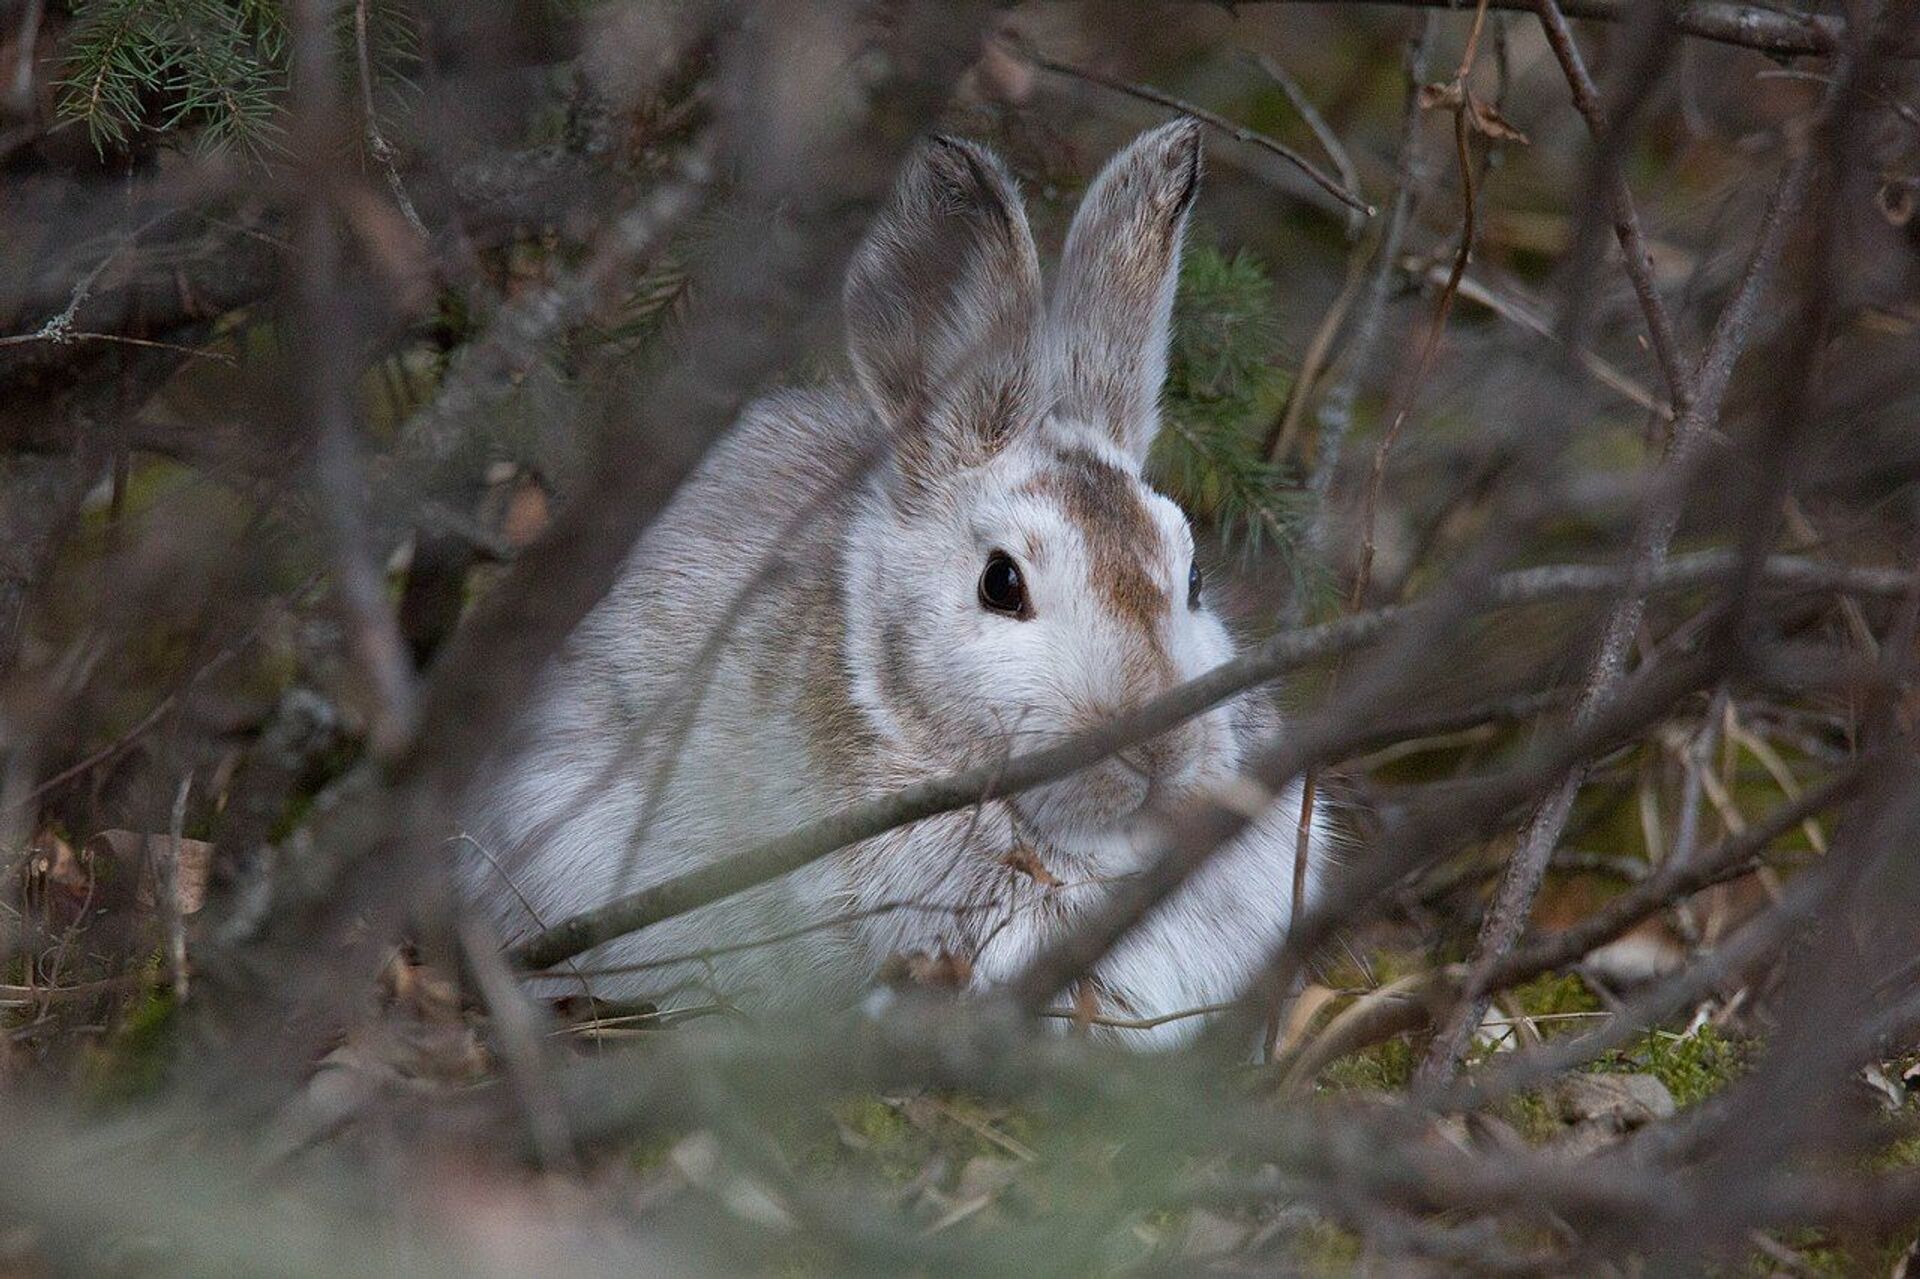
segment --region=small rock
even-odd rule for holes
[[[1651,1074],[1575,1074],[1561,1081],[1554,1091],[1553,1098],[1562,1118],[1571,1125],[1589,1124],[1614,1133],[1623,1133],[1675,1114],[1677,1107],[1672,1095],[1664,1083]]]

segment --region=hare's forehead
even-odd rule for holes
[[[972,513],[978,535],[1019,534],[1031,547],[1009,547],[1046,562],[1070,556],[1109,566],[1121,564],[1139,572],[1159,577],[1190,551],[1190,535],[1184,516],[1176,505],[1150,488],[1124,466],[1099,452],[1073,445],[1046,444],[1002,458],[997,475]]]

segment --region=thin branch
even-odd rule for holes
[[[1834,56],[1848,47],[1851,38],[1845,20],[1825,15],[1794,13],[1726,0],[1682,0],[1681,4],[1660,6],[1663,23],[1672,32],[1779,56]],[[1561,8],[1571,18],[1617,23],[1626,22],[1637,7],[1635,0],[1572,0]],[[1430,10],[1459,11],[1457,0],[1234,0],[1240,4],[1311,3],[1340,7],[1412,7]],[[1920,58],[1920,35],[1888,31],[1879,34],[1873,51],[1883,57]],[[1536,0],[1492,0],[1491,9],[1533,13]],[[1192,3],[1214,3],[1218,0],[1188,0]]]
[[[1458,296],[1482,306],[1527,332],[1564,346],[1565,338],[1540,314],[1524,302],[1500,292],[1484,281],[1470,274],[1462,277],[1457,290]],[[1601,384],[1636,406],[1669,422],[1675,417],[1674,409],[1641,384],[1586,346],[1567,348],[1573,357]],[[1443,286],[1450,274],[1450,266],[1442,263],[1427,264],[1409,255],[1401,264],[1404,270],[1421,276],[1434,286]]]
[[[1692,392],[1671,319],[1659,292],[1651,254],[1616,148],[1611,146],[1611,127],[1597,87],[1591,77],[1556,0],[1534,0],[1540,24],[1568,82],[1575,107],[1583,117],[1603,153],[1604,176],[1616,234],[1623,254],[1623,264],[1642,307],[1656,361],[1666,382],[1675,415],[1684,414]]]
[[[1317,451],[1308,486],[1320,505],[1314,524],[1314,540],[1324,546],[1330,531],[1328,497],[1342,461],[1344,441],[1351,428],[1362,379],[1371,372],[1404,236],[1418,198],[1418,180],[1424,149],[1420,95],[1426,79],[1427,56],[1435,24],[1430,13],[1417,14],[1403,53],[1404,94],[1393,193],[1373,251],[1372,270],[1351,339],[1342,355],[1346,372],[1322,399],[1315,416],[1318,429]]]
[[[431,236],[406,190],[397,167],[394,149],[380,130],[373,97],[373,75],[369,45],[369,0],[355,0],[354,32],[359,84],[366,139],[369,153],[382,168],[395,201],[407,223],[422,240],[430,240]]]
[[[1477,194],[1470,151],[1470,90],[1466,85],[1474,64],[1487,10],[1487,0],[1480,0],[1457,72],[1450,85],[1455,100],[1452,108],[1457,166],[1461,184],[1462,217],[1459,241],[1450,271],[1434,304],[1433,314],[1409,383],[1396,410],[1376,446],[1363,500],[1359,562],[1349,597],[1349,608],[1359,608],[1369,589],[1376,550],[1377,508],[1383,486],[1387,461],[1437,356],[1454,300],[1475,243],[1477,227]]]
[[[1372,217],[1377,210],[1359,195],[1325,173],[1298,151],[1264,134],[1234,122],[1208,109],[1175,97],[1155,88],[1126,81],[1099,71],[1062,62],[1034,52],[1029,54],[1034,64],[1050,72],[1096,85],[1182,113],[1244,143],[1251,144],[1284,160],[1343,205],[1367,217]]]
[[[1350,615],[1310,629],[1279,633],[1263,645],[1157,697],[1132,712],[1054,746],[913,785],[809,823],[745,851],[621,897],[563,921],[515,947],[511,958],[523,968],[544,969],[606,942],[789,873],[835,851],[898,827],[1055,781],[1176,726],[1233,697],[1303,665],[1359,649],[1433,611],[1430,603],[1384,608]],[[1601,566],[1563,565],[1516,571],[1491,580],[1483,598],[1486,608],[1513,607],[1617,590],[1629,578],[1623,570]],[[1895,571],[1839,569],[1787,556],[1769,560],[1768,580],[1789,589],[1861,589],[1877,595],[1896,596],[1908,588],[1909,576]],[[1649,578],[1651,590],[1681,590],[1711,582],[1738,566],[1733,555],[1710,553],[1671,560]],[[1357,744],[1373,741],[1371,728],[1354,732]]]
[[[416,696],[414,672],[368,536],[353,384],[351,319],[343,290],[341,253],[329,207],[340,183],[329,156],[342,116],[327,18],[316,0],[304,0],[294,10],[294,35],[299,44],[294,87],[297,148],[307,168],[306,198],[296,220],[297,261],[295,287],[300,319],[293,332],[303,423],[311,449],[312,480],[331,557],[333,582],[348,634],[349,649],[367,688],[375,756],[387,759],[403,748],[412,734]]]
[[[1255,53],[1252,60],[1278,86],[1334,164],[1344,189],[1357,192],[1361,186],[1358,172],[1347,149],[1328,124],[1312,100],[1280,63],[1265,53]],[[1358,236],[1364,223],[1359,209],[1353,209],[1348,219],[1348,232],[1350,239]]]
[[[1453,1077],[1488,998],[1482,989],[1485,978],[1520,937],[1586,772],[1575,766],[1539,804],[1525,828],[1480,930],[1466,993],[1431,1044],[1421,1068],[1422,1077],[1437,1083]],[[1693,381],[1693,393],[1659,469],[1666,474],[1683,474],[1693,466],[1717,423],[1735,362],[1745,348],[1767,280],[1784,247],[1812,169],[1803,153],[1793,157],[1779,178],[1742,280],[1724,309]],[[1629,561],[1634,582],[1609,613],[1574,715],[1576,724],[1589,718],[1625,677],[1627,650],[1644,617],[1645,599],[1637,580],[1655,575],[1665,562],[1681,516],[1678,500],[1657,494],[1643,515]]]
[[[1065,1020],[1087,1025],[1129,1030],[1149,1030],[1180,1021],[1215,1015],[1232,1010],[1236,1005],[1230,1002],[1195,1006],[1152,1016],[1134,1017],[1122,1017],[1097,1013],[1088,1014],[1082,1010],[1067,1008],[1043,1009],[1038,1015],[1045,1019]]]
[[[161,341],[99,332],[64,329],[57,333],[41,331],[0,337],[0,347],[19,345],[38,342],[49,342],[57,345],[69,342],[92,341],[171,351],[195,358],[209,359],[237,368],[238,361],[232,356],[222,352]]]

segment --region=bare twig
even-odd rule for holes
[[[1451,1078],[1464,1054],[1487,999],[1480,991],[1485,976],[1519,937],[1585,774],[1576,767],[1547,795],[1529,820],[1480,931],[1467,992],[1435,1038],[1422,1064],[1422,1077],[1437,1081]],[[1663,468],[1675,474],[1691,467],[1719,418],[1734,363],[1746,345],[1764,288],[1785,243],[1810,170],[1804,156],[1796,156],[1781,174],[1739,289],[1724,308],[1696,377],[1685,413],[1678,423]],[[1631,586],[1608,616],[1574,717],[1582,722],[1625,676],[1627,650],[1644,617],[1645,595]],[[1628,561],[1633,579],[1656,571],[1665,560],[1681,514],[1676,501],[1656,499],[1644,515]]]
[[[1799,13],[1724,0],[1687,0],[1662,9],[1662,21],[1673,32],[1780,56],[1832,56],[1847,47],[1849,40],[1846,22],[1830,16]],[[1561,7],[1572,18],[1610,22],[1626,22],[1635,7],[1633,0],[1576,0]],[[1882,56],[1905,58],[1920,56],[1920,38],[1909,32],[1889,31],[1877,34],[1874,51]],[[1328,3],[1350,7],[1392,6],[1454,11],[1462,7],[1450,0],[1324,0]],[[1493,0],[1490,8],[1532,13],[1536,0]],[[1240,3],[1297,3],[1303,0],[1236,0]],[[1216,0],[1190,0],[1194,3],[1212,3]]]
[[[334,584],[349,633],[349,644],[368,688],[375,754],[385,759],[403,748],[414,730],[415,677],[367,532],[357,435],[349,316],[340,282],[340,249],[327,204],[338,183],[327,159],[340,114],[327,19],[323,10],[308,2],[295,13],[296,37],[300,42],[295,91],[300,149],[310,167],[308,198],[298,220],[299,267],[296,284],[301,313],[295,335],[315,487],[321,520],[330,544]]]
[[[1470,151],[1471,92],[1466,85],[1472,71],[1487,10],[1486,0],[1480,0],[1457,72],[1448,86],[1454,99],[1452,107],[1457,165],[1462,191],[1462,216],[1460,237],[1451,270],[1435,302],[1426,337],[1398,407],[1377,444],[1363,499],[1359,561],[1349,596],[1349,608],[1358,608],[1365,598],[1370,585],[1376,546],[1377,509],[1388,459],[1426,379],[1446,330],[1446,323],[1476,239],[1477,197]]]
[[[1172,96],[1152,87],[1133,83],[1094,69],[1072,65],[1032,52],[1034,64],[1053,73],[1094,84],[1177,111],[1201,122],[1237,140],[1257,147],[1284,160],[1296,168],[1314,184],[1347,208],[1371,218],[1376,211],[1373,206],[1334,178],[1326,174],[1298,151],[1264,134],[1234,122],[1208,109]]]
[[[1586,121],[1594,137],[1606,155],[1601,163],[1616,234],[1623,254],[1623,265],[1643,309],[1656,361],[1666,383],[1674,415],[1684,414],[1692,392],[1670,316],[1658,289],[1650,250],[1619,157],[1611,146],[1611,126],[1599,94],[1556,0],[1535,0],[1541,26],[1569,84],[1574,105]]]
[[[1149,701],[1135,711],[1057,745],[911,786],[801,827],[737,855],[656,884],[559,923],[514,949],[515,962],[526,968],[546,968],[607,941],[771,880],[856,842],[932,816],[973,806],[986,797],[1012,795],[1073,773],[1205,712],[1222,702],[1300,666],[1356,650],[1428,616],[1432,605],[1411,605],[1360,612],[1305,630],[1280,633],[1258,648]],[[1485,590],[1484,605],[1495,608],[1541,603],[1618,589],[1628,578],[1622,569],[1569,565],[1517,571],[1494,579]],[[1780,557],[1770,564],[1770,579],[1788,587],[1866,589],[1883,596],[1904,591],[1908,577],[1897,571],[1831,570],[1809,561]],[[1710,582],[1737,564],[1731,555],[1707,554],[1668,561],[1649,577],[1650,590],[1680,590]],[[1346,750],[1372,742],[1374,728],[1348,728]]]
[[[1462,277],[1457,288],[1458,297],[1485,307],[1518,327],[1547,340],[1564,344],[1565,339],[1546,318],[1525,302],[1497,290],[1485,281],[1470,274]],[[1571,354],[1597,381],[1636,406],[1666,421],[1674,419],[1674,409],[1644,386],[1588,347],[1571,348]],[[1443,287],[1451,272],[1450,266],[1442,263],[1425,264],[1412,256],[1402,262],[1403,269],[1422,276],[1433,286]]]
[[[1277,84],[1334,164],[1344,189],[1356,192],[1360,190],[1360,178],[1348,150],[1328,124],[1309,96],[1279,62],[1265,53],[1255,53],[1253,62]],[[1360,210],[1351,208],[1348,219],[1349,238],[1357,238],[1365,223]]]
[[[409,226],[423,240],[431,239],[430,234],[407,192],[397,167],[394,150],[380,129],[373,97],[373,75],[369,45],[368,0],[355,0],[354,33],[359,85],[365,133],[369,153],[382,169],[396,203]]]
[[[1318,426],[1317,451],[1308,486],[1321,503],[1314,527],[1315,542],[1324,545],[1330,532],[1328,497],[1339,469],[1362,379],[1370,375],[1403,239],[1418,197],[1418,179],[1423,160],[1421,92],[1426,80],[1427,54],[1434,26],[1431,14],[1417,14],[1403,53],[1404,94],[1393,192],[1373,250],[1372,270],[1351,338],[1343,355],[1346,373],[1322,399],[1315,418]]]

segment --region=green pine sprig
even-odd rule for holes
[[[1161,435],[1152,458],[1159,479],[1196,517],[1212,521],[1225,539],[1250,554],[1269,543],[1286,555],[1305,516],[1306,494],[1281,467],[1263,456],[1264,431],[1287,390],[1288,375],[1273,362],[1279,339],[1279,314],[1272,281],[1258,261],[1243,249],[1229,256],[1213,245],[1198,242],[1189,249],[1183,262],[1176,303]]]
[[[288,86],[290,43],[284,0],[72,0],[73,18],[57,88],[59,118],[84,124],[98,151],[124,147],[139,137],[192,142],[203,147],[233,146],[252,153],[274,146],[279,130],[278,117]],[[405,69],[418,58],[418,22],[399,0],[376,0],[368,6],[369,58],[380,88],[405,87]],[[345,5],[335,17],[343,75],[357,74],[352,5]]]

